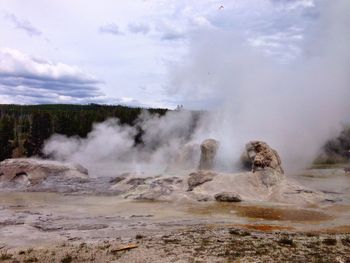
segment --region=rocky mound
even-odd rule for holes
[[[277,151],[273,149],[266,143],[262,141],[251,141],[246,144],[246,153],[243,154],[243,158],[247,164],[245,165],[250,164],[252,173],[258,173],[264,185],[271,186],[275,185],[280,182],[284,180],[284,171],[281,164],[281,159]]]
[[[0,163],[0,188],[10,187],[15,190],[36,191],[46,191],[72,193],[107,194],[117,195],[123,198],[141,200],[155,200],[172,201],[177,200],[234,202],[243,201],[267,201],[300,204],[306,204],[315,203],[326,200],[325,194],[306,188],[285,176],[278,153],[264,142],[258,141],[249,142],[246,146],[247,154],[251,163],[252,172],[224,173],[213,171],[216,153],[219,143],[213,139],[208,139],[201,144],[201,156],[198,170],[182,175],[178,173],[174,176],[167,172],[161,175],[125,173],[113,178],[105,177],[89,178],[86,169],[80,166],[53,161],[33,159],[9,159]],[[191,152],[195,147],[190,146],[185,153]],[[180,159],[179,164],[185,159]]]
[[[53,178],[59,180],[79,179],[83,179],[88,178],[88,171],[83,166],[54,161],[29,158],[30,159],[20,158],[18,159],[9,159],[5,160],[0,163],[0,181],[1,185],[5,186],[16,185],[29,186],[38,185],[48,180]]]
[[[231,202],[250,201],[261,201],[278,202],[298,204],[307,204],[320,202],[326,198],[324,194],[304,187],[298,183],[285,177],[280,158],[277,152],[264,142],[258,141],[251,141],[246,146],[246,155],[249,159],[251,163],[252,171],[239,173],[222,173],[208,170],[213,169],[215,156],[219,143],[211,138],[203,142],[201,146],[201,158],[199,166],[200,170],[191,172],[188,176],[179,177],[163,176],[155,176],[141,177],[130,174],[121,181],[119,179],[112,188],[118,190],[125,198],[155,200],[177,200],[181,199],[186,200]]]
[[[262,201],[288,203],[301,205],[312,204],[331,198],[320,192],[307,188],[292,180],[284,179],[274,184],[265,184],[265,179],[259,172],[228,173],[221,173],[209,171],[191,172],[189,176],[172,176],[168,175],[154,176],[142,176],[134,174],[129,174],[121,179],[114,180],[110,189],[115,193],[126,199],[160,201],[209,201],[232,202],[246,201],[251,202]]]

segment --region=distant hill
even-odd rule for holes
[[[93,104],[85,105],[63,104],[46,104],[44,105],[0,105],[0,161],[8,158],[41,155],[41,149],[45,140],[55,133],[63,134],[69,136],[77,135],[84,138],[91,130],[93,122],[101,122],[112,117],[118,118],[121,124],[133,125],[142,110],[147,110],[152,114],[164,115],[169,109],[153,108],[146,109],[135,107],[105,105]]]

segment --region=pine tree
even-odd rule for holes
[[[4,116],[0,121],[0,161],[12,157],[12,141],[14,138],[14,125],[13,121],[10,117]]]
[[[24,147],[26,148],[27,154],[29,156],[37,155],[41,156],[42,152],[41,151],[45,140],[49,138],[51,136],[52,132],[52,126],[51,115],[48,113],[34,113],[32,117],[32,121],[30,130],[30,134],[28,139],[25,143]]]

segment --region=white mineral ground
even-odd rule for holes
[[[350,233],[350,176],[344,172],[344,166],[326,169],[308,169],[297,175],[276,175],[270,170],[266,178],[266,169],[254,172],[224,173],[208,171],[186,170],[159,175],[151,175],[127,173],[114,177],[93,177],[81,166],[37,159],[13,159],[4,161],[0,165],[0,250],[13,251],[20,249],[45,247],[63,242],[84,242],[91,243],[118,239],[123,243],[128,243],[138,234],[156,236],[186,227],[214,225],[219,226],[253,227],[266,226],[273,228],[288,229],[289,232],[322,231]],[[214,196],[223,192],[229,192],[239,196],[242,202],[232,203],[216,202]],[[195,181],[195,177],[208,178],[202,182]],[[195,184],[190,188],[189,181],[192,176]]]

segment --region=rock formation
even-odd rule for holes
[[[213,169],[215,160],[215,158],[219,145],[218,141],[217,141],[214,139],[207,139],[203,141],[200,147],[201,149],[201,153],[199,167],[200,170],[209,170]]]
[[[197,171],[199,172],[194,172],[189,175],[188,184],[188,190],[186,191],[192,191],[195,187],[200,185],[206,182],[212,181],[214,177],[216,174],[211,172]]]
[[[19,159],[9,159],[5,160],[0,163],[0,182],[4,183],[9,182],[20,182],[28,184],[36,184],[43,181],[49,177],[54,176],[64,177],[68,179],[71,178],[88,178],[88,172],[85,168],[80,165],[67,164],[54,161],[34,159],[17,158]]]
[[[9,159],[0,163],[0,190],[11,191],[32,191],[86,194],[109,194],[128,199],[160,201],[202,201],[237,202],[243,200],[247,202],[254,201],[266,201],[299,204],[312,204],[323,201],[338,201],[322,193],[305,187],[289,178],[283,176],[283,172],[278,154],[265,143],[253,141],[247,144],[247,152],[251,160],[253,172],[229,173],[201,170],[191,173],[186,177],[182,177],[179,173],[175,176],[171,174],[151,174],[130,172],[121,174],[116,177],[101,177],[88,176],[85,168],[76,165],[45,160],[33,159]],[[214,160],[215,154],[212,154],[210,160]],[[215,150],[218,145],[214,139]]]
[[[252,164],[252,172],[258,171],[259,170],[263,170],[267,168],[270,168],[282,174],[284,173],[283,169],[281,165],[281,160],[277,151],[271,148],[267,143],[260,141],[252,141],[246,144],[246,148],[247,154]]]
[[[176,192],[182,192],[183,186],[183,181],[180,177],[172,176],[146,176],[140,177],[139,175],[130,173],[125,177],[121,180],[114,183],[111,187],[115,193],[117,193],[122,196],[126,199],[143,200],[154,201],[168,201],[173,199],[172,195]]]
[[[242,197],[241,199],[240,195],[230,192],[223,192],[216,194],[214,197],[216,201],[221,202],[240,202],[242,201]]]

